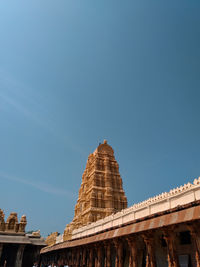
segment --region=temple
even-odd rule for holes
[[[9,216],[5,222],[5,217],[4,213],[0,208],[0,266],[13,267],[32,267],[34,263],[39,262],[40,254],[40,249],[46,245],[44,239],[40,237],[40,232],[34,232],[31,234],[25,234],[25,228],[27,224],[27,220],[24,214],[18,222],[17,212],[12,212]]]
[[[64,234],[59,236],[55,232],[49,239],[50,245],[41,250],[41,263],[45,265],[79,267],[168,267],[200,267],[200,178],[194,179],[193,183],[189,183],[135,204],[127,208],[127,201],[122,186],[122,182],[112,148],[104,141],[89,157],[83,176],[78,200],[75,209],[75,215],[71,224],[67,225]]]
[[[66,227],[64,234],[64,240],[68,240],[71,239],[71,235],[73,230],[79,228],[83,226],[101,219],[105,217],[115,213],[123,209],[127,208],[127,199],[124,192],[122,185],[122,180],[119,171],[119,166],[114,156],[114,152],[111,146],[107,144],[107,140],[104,140],[104,143],[99,145],[95,151],[91,154],[89,156],[87,161],[86,168],[82,176],[82,181],[76,206],[75,207],[75,213],[73,221]]]

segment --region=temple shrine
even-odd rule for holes
[[[86,168],[82,176],[82,181],[76,206],[75,207],[75,213],[73,221],[67,226],[64,232],[64,240],[68,240],[71,239],[71,235],[73,230],[106,217],[119,211],[123,209],[127,208],[127,199],[124,192],[122,184],[122,180],[119,171],[119,166],[114,156],[114,152],[111,146],[107,144],[107,140],[104,140],[104,143],[99,145],[95,151],[91,154],[89,156],[87,161]]]
[[[127,201],[122,186],[122,181],[119,172],[119,167],[114,157],[113,149],[104,141],[88,158],[86,168],[83,174],[81,186],[73,220],[66,228],[63,235],[59,235],[55,232],[48,239],[49,245],[41,250],[41,254],[40,263],[46,266],[94,267],[200,267],[200,177],[195,179],[192,183],[188,183],[184,185],[150,198],[127,208]]]
[[[25,228],[27,224],[27,220],[24,214],[18,222],[17,212],[12,212],[8,217],[6,221],[4,213],[0,208],[0,267],[32,267],[35,263],[39,263],[40,257],[40,251],[42,247],[46,246],[45,241],[40,235],[39,231],[28,234],[25,233]]]

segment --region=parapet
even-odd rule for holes
[[[57,236],[58,238],[58,232],[54,232],[52,233],[46,238],[45,243],[49,246],[51,246],[55,244],[56,242]]]
[[[25,229],[27,222],[26,217],[24,214],[21,218],[19,223],[18,220],[17,213],[12,211],[5,222],[4,216],[5,217],[4,213],[0,208],[0,232],[11,233],[25,233]]]
[[[200,177],[194,180],[193,183],[188,183],[176,188],[172,189],[168,192],[163,193],[136,204],[135,204],[130,207],[92,223],[86,226],[73,230],[72,235],[72,239],[80,238],[86,236],[100,232],[115,227],[128,223],[134,220],[141,219],[147,216],[149,216],[160,212],[169,210],[200,200]]]

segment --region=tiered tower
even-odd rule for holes
[[[127,199],[123,190],[121,177],[119,173],[119,166],[114,156],[114,152],[111,146],[108,145],[106,140],[104,140],[104,143],[99,145],[93,153],[89,155],[85,170],[82,177],[82,182],[81,187],[79,191],[79,197],[76,204],[75,209],[75,213],[73,221],[68,225],[66,227],[64,234],[64,240],[67,240],[71,238],[71,234],[73,230],[88,224],[89,223],[94,222],[120,210],[127,208]]]

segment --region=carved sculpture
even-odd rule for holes
[[[17,213],[15,212],[11,212],[8,218],[7,217],[6,226],[6,231],[14,232],[18,232],[19,225],[18,222]]]
[[[4,213],[0,208],[0,231],[5,231],[5,224],[4,217],[5,217]]]
[[[25,228],[27,224],[26,216],[24,214],[21,218],[19,225],[19,232],[25,232]]]
[[[111,214],[121,210],[127,208],[127,199],[123,190],[122,184],[122,180],[119,173],[119,166],[114,156],[114,152],[111,146],[108,145],[106,139],[102,145],[101,143],[93,153],[89,155],[85,170],[82,177],[82,182],[81,187],[79,191],[79,195],[75,209],[75,213],[73,221],[67,226],[64,232],[64,240],[68,240],[71,239],[71,235],[73,230],[103,218]]]
[[[18,223],[17,213],[15,212],[11,212],[6,221],[6,224],[4,218],[5,216],[2,210],[0,208],[0,231],[4,232],[8,232],[23,233],[25,232],[25,228],[27,223],[26,217],[24,214],[21,218],[20,223]]]
[[[41,235],[40,234],[40,230],[32,232],[32,236],[36,236],[40,237]]]
[[[58,236],[58,232],[54,232],[52,233],[47,237],[45,241],[48,246],[51,246],[55,244],[56,242],[56,237]]]

